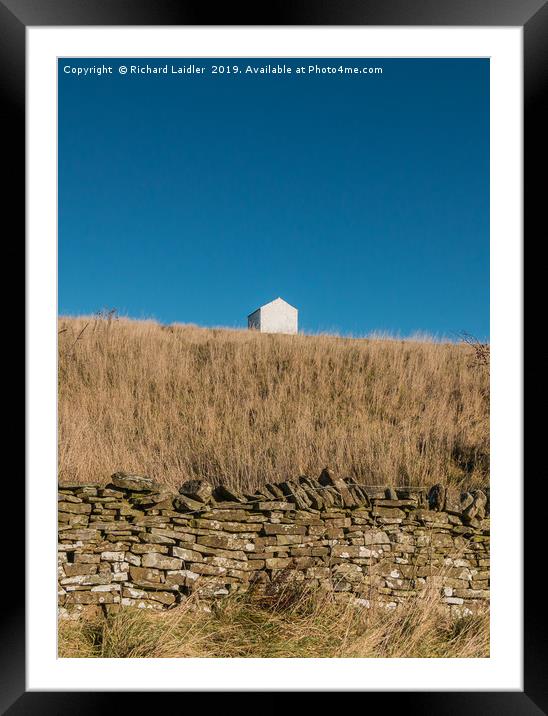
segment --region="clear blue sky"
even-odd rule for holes
[[[464,329],[482,339],[489,336],[489,61],[480,59],[286,60],[59,60],[59,314],[88,314],[109,306],[130,317],[228,327],[245,326],[248,313],[279,295],[300,309],[300,328],[305,331],[330,330],[361,335],[379,329],[406,336],[418,330],[446,336]],[[136,64],[155,66],[230,64],[276,65],[383,66],[383,76],[326,74],[120,75],[118,66]],[[78,76],[63,69],[102,65],[112,66],[113,74]]]

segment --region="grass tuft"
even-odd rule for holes
[[[59,657],[64,658],[186,658],[480,658],[489,656],[489,617],[486,613],[454,619],[436,605],[434,595],[412,600],[393,611],[360,608],[350,604],[334,603],[327,595],[323,597],[304,592],[288,606],[265,602],[251,596],[229,597],[209,612],[198,609],[195,601],[191,600],[170,611],[160,613],[137,608],[126,608],[108,618],[82,619],[78,621],[61,621],[59,628]]]

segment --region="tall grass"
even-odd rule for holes
[[[193,602],[189,601],[168,612],[155,612],[134,608],[125,608],[112,616],[59,622],[58,654],[62,658],[180,658],[184,657],[319,658],[355,657],[474,658],[489,656],[489,617],[487,612],[455,619],[439,608],[438,598],[433,593],[425,599],[415,599],[393,611],[359,608],[349,604],[334,603],[330,598],[305,593],[288,604],[270,604],[248,597],[231,597],[223,601],[210,612],[198,610]]]
[[[266,481],[275,481],[304,474],[315,476],[327,465],[343,476],[350,475],[365,483],[422,485],[440,481],[467,487],[487,483],[489,472],[489,374],[487,365],[476,365],[469,345],[420,340],[355,339],[321,335],[266,335],[244,330],[212,329],[101,317],[65,318],[59,319],[59,478],[76,482],[106,480],[115,470],[136,471],[173,487],[194,476],[222,482],[251,492]]]

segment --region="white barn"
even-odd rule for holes
[[[298,334],[298,310],[279,297],[274,300],[260,307],[248,316],[248,328],[258,330],[263,333],[273,333],[294,334]]]

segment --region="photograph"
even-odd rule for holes
[[[62,55],[57,58],[57,326],[58,591],[57,650],[58,659],[184,658],[313,659],[488,659],[490,655],[490,57],[98,57]]]
[[[535,567],[543,562],[538,478],[525,475],[524,247],[543,232],[545,116],[547,0],[414,3],[343,0],[328,6],[310,0],[286,6],[214,6],[170,0],[0,0],[0,101],[6,149],[4,203],[9,210],[11,242],[25,253],[25,476],[11,481],[6,509],[17,505],[16,568],[10,570],[10,609],[3,612],[0,657],[0,714],[97,714],[136,695],[138,711],[173,693],[177,704],[187,692],[357,692],[385,706],[441,716],[548,713],[546,630]]]

